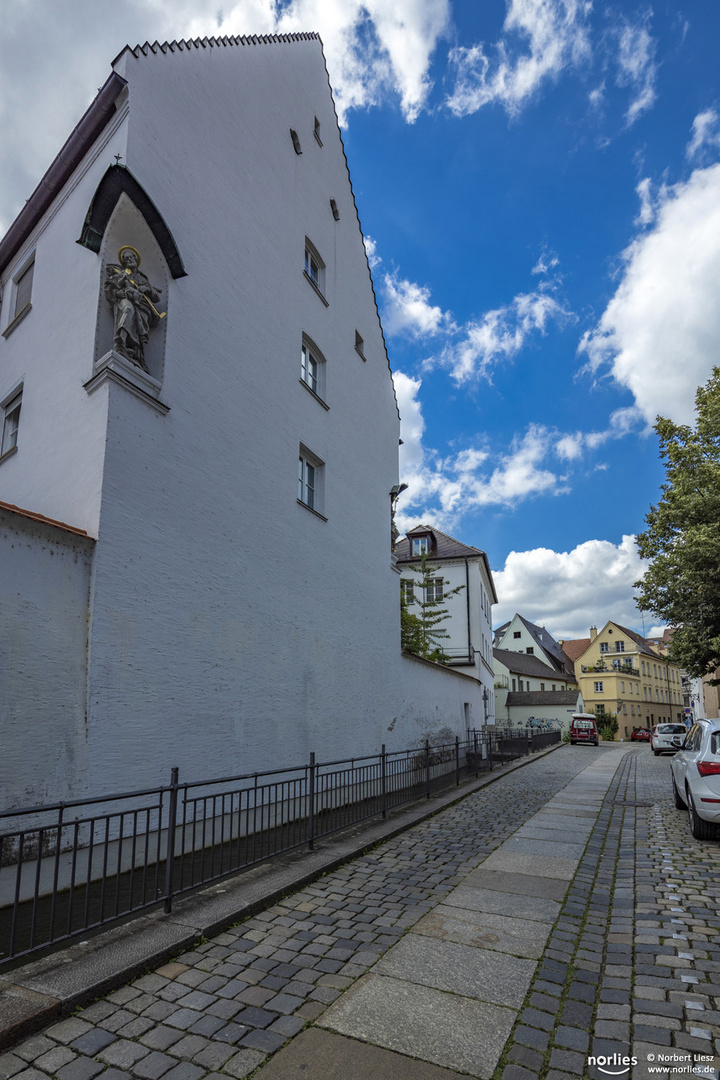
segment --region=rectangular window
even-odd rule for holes
[[[13,314],[13,318],[17,317],[30,302],[31,298],[34,269],[34,260],[21,274],[16,280],[16,285],[15,302]]]
[[[298,501],[322,516],[323,506],[323,497],[324,463],[303,446],[301,444],[299,453],[298,472]]]
[[[407,607],[415,603],[414,585],[415,585],[414,581],[407,579],[401,579],[401,598]]]
[[[308,238],[306,238],[305,245],[304,270],[306,277],[315,287],[324,299],[325,287],[325,264],[317,251]]]
[[[8,453],[17,447],[19,424],[22,400],[22,389],[3,404],[0,416],[2,420],[2,429],[0,445],[0,457]]]
[[[426,536],[422,537],[416,537],[412,538],[412,556],[426,554],[429,552],[429,537]]]
[[[613,669],[617,671],[618,670],[620,670],[621,664],[620,660],[614,659],[613,662]]]
[[[530,655],[534,655],[534,648],[532,647],[526,647],[525,652],[526,654]]]
[[[513,635],[514,639],[520,639],[521,637],[521,632],[519,631],[515,631]]]
[[[427,602],[437,602],[443,600],[443,586],[444,582],[442,578],[429,579],[427,583],[425,598]]]
[[[625,645],[624,640],[616,640],[615,644],[615,648],[616,652],[625,652]]]
[[[594,684],[594,693],[603,693],[603,685],[604,685],[602,681],[596,681]]]
[[[512,691],[515,692],[516,690],[516,681],[513,677],[512,682]]]
[[[315,466],[308,461],[301,454],[299,461],[298,499],[312,509],[315,509],[315,475],[316,471]]]
[[[621,687],[621,693],[625,694],[625,684],[622,680],[620,685]]]
[[[540,690],[544,692],[545,690],[545,685],[546,684],[542,683],[540,685]]]
[[[603,641],[600,645],[600,652],[603,653],[607,653],[609,650],[609,643]]]
[[[318,370],[318,362],[307,344],[303,342],[301,357],[301,380],[315,393],[317,393],[318,385],[318,380],[317,376]]]

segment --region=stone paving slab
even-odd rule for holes
[[[567,823],[560,825],[554,822],[546,824],[544,820],[539,818],[535,818],[530,822],[516,831],[516,837],[528,838],[566,842],[585,844],[592,832],[593,823],[588,823],[586,828],[583,823],[575,823],[571,828]]]
[[[461,1080],[461,1074],[438,1066],[330,1032],[314,1028],[303,1032],[269,1061],[256,1075],[259,1080],[371,1080]]]
[[[503,852],[536,855],[565,858],[579,860],[584,851],[585,844],[560,841],[546,838],[536,839],[518,835],[507,841],[502,848]]]
[[[411,1056],[486,1080],[492,1076],[516,1018],[514,1011],[430,988],[369,973],[361,979],[317,1021],[322,1027]]]
[[[517,1009],[521,1007],[537,966],[532,960],[463,945],[455,942],[427,937],[411,931],[374,966],[373,973],[413,982],[484,1001]]]
[[[516,918],[548,923],[554,923],[560,912],[560,904],[555,901],[544,898],[513,893],[501,892],[470,886],[463,884],[454,889],[446,898],[444,903],[449,906],[454,906],[495,914],[503,914]]]
[[[480,867],[464,877],[463,886],[469,886],[502,892],[544,898],[555,901],[562,901],[568,889],[568,880],[560,881],[523,873],[509,872],[487,869],[487,859]]]
[[[420,920],[414,928],[414,932],[483,949],[502,952],[537,960],[542,955],[550,928],[548,924],[440,904]]]
[[[526,874],[536,876],[569,881],[574,877],[578,863],[577,859],[541,855],[517,852],[498,851],[492,853],[483,864],[484,869]]]

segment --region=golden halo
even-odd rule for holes
[[[129,245],[124,245],[119,249],[118,254],[118,260],[121,265],[122,263],[122,253],[127,250],[132,251],[135,255],[137,259],[138,268],[141,262],[141,257],[137,249]]]

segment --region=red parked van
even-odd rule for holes
[[[594,714],[573,714],[570,726],[570,740],[572,745],[583,743],[587,743],[599,746],[599,736]]]

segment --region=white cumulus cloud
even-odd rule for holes
[[[396,272],[384,275],[383,286],[383,325],[389,335],[407,334],[412,337],[432,336],[444,329],[452,326],[452,320],[441,308],[430,303],[430,289],[402,278]]]
[[[591,370],[609,369],[615,380],[633,393],[636,407],[650,424],[659,413],[682,423],[692,422],[696,388],[706,381],[720,354],[720,306],[717,302],[717,284],[720,279],[720,163],[707,168],[695,170],[687,181],[664,188],[658,198],[654,226],[635,239],[623,253],[621,281],[597,325],[583,336],[580,348],[587,353]]]
[[[195,13],[184,31],[189,37],[218,34],[281,33],[316,30],[322,38],[341,123],[345,122],[349,109],[375,105],[391,91],[399,96],[402,111],[407,121],[413,121],[423,107],[431,87],[429,71],[432,56],[439,40],[447,32],[450,21],[450,0],[332,0],[293,0],[287,5],[275,0],[238,0],[217,12],[217,4],[208,0],[200,0],[192,5]]]
[[[449,369],[455,381],[460,384],[477,377],[488,377],[497,364],[515,357],[534,333],[545,334],[551,321],[562,324],[574,316],[545,285],[529,293],[518,294],[508,304],[470,320],[463,327],[458,327],[459,337],[449,340],[440,354],[434,361]]]
[[[474,112],[488,104],[498,102],[511,114],[517,113],[537,92],[544,82],[556,80],[566,68],[578,66],[589,58],[591,52],[588,25],[588,17],[592,6],[589,0],[509,0],[502,38],[490,49],[483,43],[453,49],[450,57],[455,73],[455,87],[447,103],[452,112],[459,116]]]
[[[633,536],[626,535],[618,545],[606,540],[589,540],[566,552],[543,548],[509,554],[502,569],[493,573],[499,601],[493,612],[494,623],[499,626],[516,612],[547,628],[554,637],[566,639],[588,637],[590,626],[602,627],[610,618],[630,628],[638,627],[640,616],[633,599],[633,583],[643,576],[646,565],[638,556]]]
[[[516,436],[509,447],[493,454],[486,444],[465,448],[445,456],[424,445],[425,426],[420,398],[421,380],[397,371],[393,376],[401,419],[400,478],[409,487],[398,502],[398,528],[405,529],[420,519],[448,529],[466,512],[485,506],[513,507],[522,501],[540,495],[558,495],[567,492],[564,476],[552,468],[557,436],[540,425],[531,425],[523,435]]]

